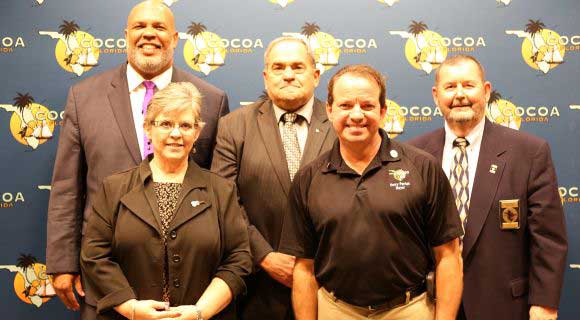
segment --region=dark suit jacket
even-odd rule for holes
[[[140,166],[105,178],[102,185],[93,202],[93,209],[82,244],[81,257],[82,278],[86,290],[93,293],[85,301],[96,307],[100,319],[112,319],[123,318],[111,308],[132,298],[162,301],[164,248],[160,218],[148,159],[144,160]],[[237,198],[237,190],[232,182],[200,168],[192,160],[189,164],[176,207],[176,213],[167,230],[167,257],[171,305],[193,304],[199,299],[214,277],[218,277],[226,282],[235,297],[246,290],[242,277],[250,273],[252,265],[246,225]],[[218,319],[235,319],[234,308],[227,308]]]
[[[48,211],[46,260],[48,273],[79,273],[78,261],[81,237],[81,230],[84,230],[94,196],[105,176],[139,165],[141,158],[132,114],[126,74],[126,63],[116,68],[88,78],[72,86],[69,91],[63,125],[60,132],[59,143],[54,168]],[[196,144],[195,160],[202,167],[209,168],[214,145],[218,119],[229,111],[227,97],[223,91],[184,71],[174,68],[172,82],[188,81],[194,84],[203,96],[201,115],[205,125]]]
[[[567,252],[567,239],[563,212],[554,168],[548,143],[544,140],[526,133],[512,130],[490,122],[486,119],[470,203],[463,245],[464,273],[463,308],[468,319],[488,319],[499,320],[528,319],[529,304],[558,308]],[[444,145],[445,134],[444,129],[438,129],[408,142],[428,152],[441,161]],[[519,199],[520,230],[500,230],[500,200]],[[494,174],[491,165],[497,166]]]
[[[279,130],[271,101],[265,100],[238,109],[223,118],[220,122],[212,166],[212,171],[235,181],[238,186],[241,202],[249,220],[249,234],[255,269],[255,273],[248,282],[248,294],[241,306],[242,319],[283,319],[287,314],[291,314],[290,290],[270,277],[265,271],[259,269],[259,263],[270,252],[277,251],[281,235],[284,215],[288,209],[288,194],[291,183]],[[300,165],[303,166],[331,148],[336,136],[327,118],[323,102],[315,99],[307,141]]]

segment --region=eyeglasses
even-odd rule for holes
[[[183,122],[179,123],[175,123],[172,121],[166,120],[161,121],[153,121],[151,122],[154,126],[158,128],[160,132],[165,133],[169,133],[173,131],[177,127],[182,134],[190,134],[200,127],[198,123]]]

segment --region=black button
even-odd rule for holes
[[[177,232],[174,230],[173,229],[170,233],[170,238],[172,239],[176,239],[177,236]]]
[[[176,263],[179,263],[181,261],[181,257],[177,254],[174,254],[172,257],[172,261]]]
[[[180,283],[179,279],[175,278],[173,282],[173,284],[175,288],[179,288],[180,287]]]

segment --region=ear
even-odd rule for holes
[[[326,111],[328,119],[332,122],[332,107],[327,101],[326,106]]]
[[[179,38],[178,32],[177,31],[172,35],[173,39],[172,48],[174,49],[176,48],[178,44]]]
[[[432,94],[435,106],[439,107],[438,106],[438,94],[436,85],[432,87]]]
[[[315,89],[319,84],[320,78],[320,70],[315,67],[314,72],[314,85]]]
[[[486,104],[489,101],[491,92],[492,90],[492,86],[490,82],[489,81],[485,81],[484,86],[485,95],[486,99]]]

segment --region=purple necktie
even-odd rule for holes
[[[142,107],[142,113],[145,118],[148,105],[153,96],[155,87],[156,87],[154,81],[146,80],[142,82],[146,89]],[[146,158],[148,155],[153,153],[153,148],[150,141],[147,137],[145,133],[143,135],[143,158]]]

